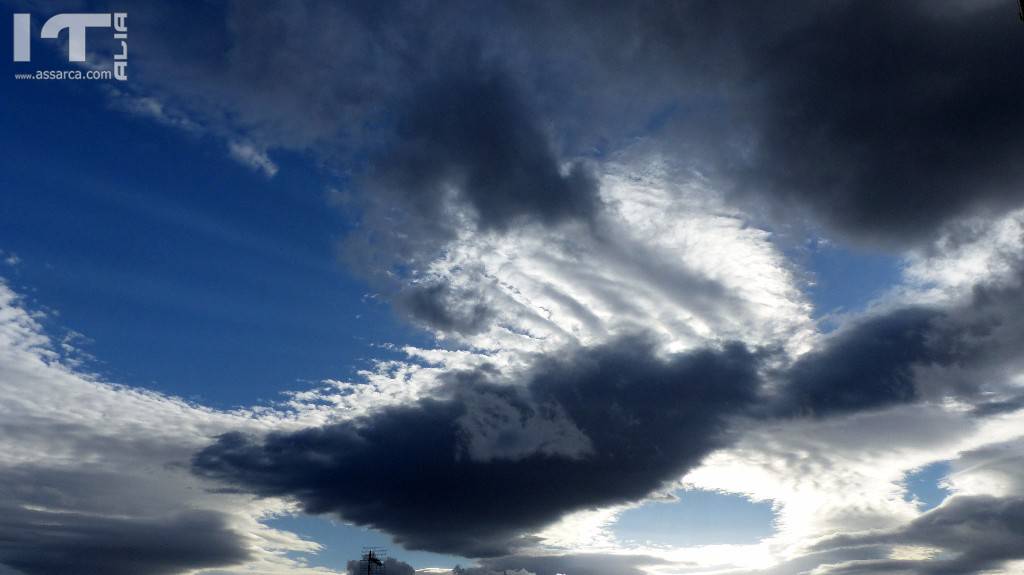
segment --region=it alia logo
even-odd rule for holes
[[[68,62],[86,62],[86,37],[88,28],[114,28],[113,37],[120,50],[113,55],[114,65],[114,77],[119,80],[127,80],[128,41],[127,26],[127,13],[118,13],[65,13],[52,16],[42,26],[39,36],[44,39],[57,39],[62,31],[67,30],[68,38]],[[32,41],[31,35],[32,27],[31,15],[27,13],[15,13],[13,17],[13,28],[14,62],[30,62]]]

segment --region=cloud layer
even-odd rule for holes
[[[214,131],[235,132],[226,118],[236,117],[258,148],[308,149],[335,162],[370,149],[370,162],[355,161],[372,204],[381,191],[394,200],[386,209],[417,221],[425,234],[448,218],[443,208],[453,201],[470,207],[481,226],[502,228],[523,217],[548,222],[589,217],[596,209],[593,183],[577,160],[616,152],[639,135],[664,154],[713,178],[717,185],[770,210],[776,223],[791,224],[803,213],[837,234],[871,244],[900,245],[931,239],[942,225],[962,217],[1020,205],[1021,110],[1016,104],[1023,85],[1010,73],[1023,42],[1003,4],[914,1],[894,5],[800,2],[780,8],[725,1],[669,4],[526,3],[515,8],[456,3],[429,9],[405,2],[370,8],[319,3],[248,6],[242,2],[190,26],[184,42],[142,38],[138,56],[145,65],[144,78],[168,103],[159,109],[188,109]],[[180,47],[212,38],[228,47],[221,59]],[[181,17],[167,7],[153,17],[172,22]]]
[[[351,380],[291,394],[289,404],[225,413],[76,372],[14,292],[0,283],[0,565],[24,575],[70,571],[173,573],[215,569],[242,572],[323,572],[288,554],[317,547],[260,521],[298,509],[380,529],[408,548],[456,553],[477,559],[466,574],[747,572],[752,573],[966,573],[1015,568],[1022,516],[1020,407],[1024,406],[1022,228],[1023,79],[1016,71],[1024,37],[1006,2],[807,2],[775,6],[736,2],[451,4],[282,2],[130,7],[149,32],[133,42],[133,83],[109,94],[116,109],[223,141],[227,155],[269,178],[278,173],[278,152],[313,158],[328,188],[344,188],[349,229],[339,251],[403,316],[438,337],[435,349],[415,349]],[[605,533],[617,513],[683,483],[774,502],[776,534],[754,545],[679,549],[624,545]],[[808,233],[885,250],[902,264],[902,282],[825,334],[817,326],[803,271],[791,256]],[[927,511],[907,495],[906,475],[941,460],[954,470],[943,480],[953,496]],[[562,522],[583,516],[587,529],[567,534]],[[413,567],[393,560],[390,571],[410,573]]]

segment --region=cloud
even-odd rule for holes
[[[1021,414],[983,422],[964,411],[935,405],[897,404],[886,409],[814,419],[795,419],[752,428],[735,444],[715,453],[684,479],[688,484],[707,489],[715,488],[743,494],[756,500],[771,500],[776,513],[776,534],[744,552],[750,555],[766,553],[771,559],[758,569],[745,564],[742,573],[768,574],[853,572],[876,573],[930,573],[929,564],[939,565],[970,547],[977,547],[977,559],[991,558],[994,573],[1014,573],[1013,568],[998,569],[1001,556],[984,550],[985,541],[995,541],[1006,535],[1006,528],[996,517],[988,525],[980,518],[961,531],[953,514],[935,514],[935,525],[946,525],[958,542],[948,545],[938,537],[896,535],[926,517],[908,489],[907,476],[931,463],[949,460],[950,474],[936,480],[954,494],[940,509],[959,497],[1019,498]],[[716,563],[695,553],[679,555],[698,560],[708,572]],[[979,572],[968,568],[948,572],[970,573]],[[871,540],[861,540],[860,535],[872,535]],[[726,556],[722,561],[741,563]]]
[[[457,292],[449,283],[438,281],[427,284],[414,284],[402,290],[396,298],[394,303],[398,310],[405,312],[414,322],[423,324],[444,333],[472,335],[486,329],[487,325],[493,318],[493,312],[486,303],[480,300],[478,294]]]
[[[944,551],[952,557],[921,560],[903,560],[895,559],[842,563],[823,571],[829,574],[861,574],[902,573],[926,575],[945,575],[986,572],[998,568],[1010,560],[1024,558],[1024,532],[1020,529],[1024,522],[1024,498],[1000,498],[988,496],[957,496],[951,498],[942,505],[914,520],[904,527],[893,531],[855,535],[841,535],[821,542],[818,546],[822,548],[873,545],[917,545]]]
[[[596,181],[582,164],[575,164],[563,170],[538,117],[529,106],[510,77],[497,66],[484,64],[471,56],[478,48],[473,45],[453,49],[446,62],[446,71],[427,79],[399,104],[394,139],[374,161],[367,188],[387,200],[389,210],[402,205],[414,215],[434,220],[445,218],[453,199],[470,206],[480,228],[504,230],[525,218],[552,224],[568,219],[591,219],[599,208]]]
[[[267,178],[271,178],[278,172],[278,167],[269,157],[266,152],[257,148],[253,144],[246,142],[231,142],[229,145],[229,150],[231,157],[244,165],[257,171],[261,171]]]
[[[41,314],[28,311],[20,298],[0,281],[0,490],[4,495],[0,508],[0,572],[24,575],[71,572],[172,574],[217,567],[219,572],[318,573],[281,554],[286,551],[309,553],[319,547],[293,534],[268,528],[259,522],[264,517],[289,511],[288,506],[271,500],[255,502],[243,494],[215,493],[186,469],[190,455],[224,431],[288,426],[287,418],[278,413],[218,412],[148,391],[105,383],[94,375],[79,373],[41,328]]]
[[[997,274],[985,281],[978,281],[953,300],[929,305],[904,306],[901,301],[891,302],[852,320],[834,333],[822,338],[815,349],[800,357],[779,376],[782,381],[779,402],[781,410],[817,415],[860,411],[915,401],[941,402],[950,399],[967,402],[978,415],[1015,411],[1020,402],[1019,384],[1015,380],[1023,366],[1017,351],[1024,342],[1024,324],[1015,312],[1024,300],[1024,270],[1017,254],[1010,254],[1002,261],[1012,271]]]
[[[995,400],[982,402],[974,405],[972,409],[972,413],[980,417],[987,417],[1009,413],[1013,413],[1024,409],[1024,396],[1018,395],[1002,400]]]
[[[40,575],[69,572],[107,573],[113,575],[130,575],[144,572],[156,575],[179,573],[200,568],[221,567],[242,563],[250,558],[248,549],[240,535],[229,528],[226,516],[212,511],[184,511],[162,518],[127,518],[79,513],[62,509],[43,509],[4,505],[0,513],[0,564],[9,566],[26,575]]]
[[[113,107],[141,117],[148,118],[163,125],[179,129],[191,133],[198,133],[202,131],[200,126],[183,113],[177,110],[168,109],[160,100],[152,96],[136,96],[129,92],[125,92],[114,88],[108,88],[108,94],[111,99]]]
[[[940,506],[898,527],[831,536],[819,542],[816,547],[823,549],[844,549],[859,546],[903,547],[918,548],[924,555],[914,558],[901,558],[893,555],[871,561],[839,562],[824,573],[859,573],[870,574],[895,572],[921,575],[986,572],[1015,572],[1010,562],[1021,559],[1021,514],[1024,510],[1024,484],[1019,480],[1024,469],[1019,430],[1019,416],[1002,422],[993,421],[989,427],[1008,426],[1005,441],[982,441],[980,446],[965,449],[950,462],[951,472],[943,481],[954,494]]]
[[[469,230],[448,241],[440,253],[408,260],[397,275],[402,286],[395,297],[400,308],[440,336],[487,352],[510,351],[524,352],[553,351],[564,345],[595,345],[642,330],[655,334],[671,352],[737,339],[753,346],[776,345],[796,352],[806,347],[812,330],[811,307],[799,289],[799,274],[772,243],[769,233],[746,224],[743,214],[722,204],[721,198],[690,177],[658,162],[635,162],[623,157],[623,164],[611,165],[600,176],[601,201],[605,207],[594,224],[566,223],[554,229],[534,223],[499,233]],[[380,264],[381,258],[372,258],[368,265]]]
[[[355,174],[365,209],[382,211],[380,232],[386,232],[394,210],[407,220],[405,234],[412,234],[414,225],[425,240],[456,227],[450,212],[464,208],[483,229],[505,229],[513,222],[532,219],[554,224],[567,219],[589,219],[598,208],[595,181],[582,163],[563,160],[530,95],[498,58],[487,56],[481,39],[462,18],[449,19],[460,11],[455,6],[429,10],[412,5],[393,4],[384,9],[316,2],[297,8],[282,2],[256,10],[239,2],[224,10],[210,8],[203,18],[188,18],[171,8],[140,9],[155,21],[196,20],[185,35],[155,36],[140,41],[137,58],[147,70],[153,70],[130,100],[133,109],[161,118],[165,110],[187,110],[195,116],[195,123],[228,141],[233,158],[271,175],[276,171],[266,151],[278,148],[312,152],[333,168]],[[225,44],[223,58],[210,58],[208,49],[190,50],[193,42],[205,43],[213,37]],[[360,158],[358,169],[344,165],[354,154]]]
[[[1015,104],[1024,86],[1021,79],[1007,80],[1005,73],[1024,44],[1005,6],[996,2],[967,5],[917,1],[880,4],[851,2],[795,4],[782,11],[765,7],[766,13],[741,5],[732,7],[745,14],[737,34],[746,58],[744,82],[755,92],[748,105],[756,142],[748,158],[740,161],[740,186],[753,194],[770,193],[798,209],[807,207],[838,232],[871,243],[902,242],[930,237],[942,223],[970,214],[1018,206],[1024,198],[1019,192],[1024,171],[1015,160],[1024,148],[1024,110]]]
[[[768,388],[781,408],[777,415],[747,429],[736,443],[712,454],[684,480],[702,489],[721,489],[774,503],[777,532],[760,547],[775,558],[775,567],[750,570],[743,573],[842,572],[883,573],[967,572],[972,568],[952,561],[959,553],[979,562],[990,559],[993,572],[1015,572],[999,549],[985,549],[983,543],[1004,536],[999,517],[992,517],[993,534],[982,533],[984,521],[976,520],[958,545],[945,545],[937,538],[902,538],[895,536],[924,516],[908,488],[908,476],[931,464],[945,461],[951,472],[938,482],[957,497],[987,497],[1011,501],[1024,495],[1020,481],[1020,387],[1024,381],[1018,353],[1022,332],[1015,312],[1024,296],[1018,245],[1024,239],[1015,223],[1020,215],[1010,214],[983,230],[974,226],[955,241],[945,238],[916,255],[904,270],[905,282],[831,334],[817,337],[811,350],[780,370],[767,371]],[[886,534],[864,544],[810,546],[812,542],[859,534]],[[953,514],[935,514],[957,530]]]
[[[948,354],[928,344],[936,330],[932,324],[940,315],[939,311],[925,308],[906,308],[862,320],[829,338],[821,347],[803,356],[788,370],[781,410],[813,415],[861,411],[919,399],[914,370],[916,366],[941,361],[949,361]]]
[[[462,3],[430,8],[400,3],[374,8],[315,2],[297,8],[287,3],[207,9],[200,19],[169,6],[141,11],[162,22],[190,22],[139,41],[140,85],[139,99],[159,96],[165,107],[190,110],[201,124],[232,141],[243,131],[258,149],[314,150],[338,170],[363,172],[373,193],[390,188],[413,218],[423,214],[445,218],[451,202],[470,209],[482,227],[501,230],[524,215],[552,224],[595,213],[594,184],[578,161],[583,157],[603,159],[644,138],[653,148],[702,172],[719,187],[768,210],[782,228],[808,213],[834,233],[871,244],[906,245],[931,238],[943,225],[971,214],[994,213],[1020,204],[1022,130],[1021,81],[1008,77],[1023,42],[1003,3],[981,1],[970,6],[919,0],[890,5],[799,2],[782,9],[736,2],[606,6],[589,3],[526,3],[513,10]],[[211,59],[209,43],[224,49]]]
[[[614,150],[639,132],[655,142],[653,146],[687,162],[741,199],[761,208],[781,229],[790,229],[806,214],[830,233],[871,245],[904,246],[930,239],[946,224],[972,214],[994,214],[1024,202],[1020,187],[1024,172],[1014,161],[1024,146],[1024,112],[1015,103],[1024,83],[1004,78],[1023,45],[1013,17],[1000,2],[959,3],[915,1],[881,5],[847,2],[807,2],[790,3],[783,9],[737,2],[694,2],[685,4],[600,6],[584,2],[531,6],[507,22],[499,41],[519,47],[528,43],[548,50],[508,50],[524,69],[519,78],[550,102],[546,110],[563,131],[585,143]],[[563,73],[559,76],[544,73],[552,68]]]
[[[733,345],[721,350],[702,350],[662,359],[653,356],[648,342],[624,339],[615,343],[541,361],[516,385],[488,383],[487,372],[461,373],[451,384],[451,398],[422,400],[413,405],[388,408],[362,420],[290,433],[272,433],[263,438],[237,433],[226,434],[194,458],[195,471],[265,496],[294,496],[309,513],[336,513],[348,521],[385,530],[407,547],[477,556],[497,556],[532,542],[527,535],[573,510],[641,499],[701,460],[709,451],[727,441],[727,417],[742,413],[754,399],[757,383],[754,357],[741,346]]]
[[[15,253],[11,252],[4,252],[4,250],[0,250],[0,260],[7,265],[12,267],[16,267],[21,263],[21,259]]]

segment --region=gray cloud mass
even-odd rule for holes
[[[43,467],[22,466],[0,470],[0,494],[4,495],[0,508],[0,562],[25,575],[53,575],[61,573],[108,575],[135,575],[140,573],[168,575],[195,569],[240,564],[251,556],[244,539],[230,527],[228,515],[208,510],[150,511],[124,491],[136,489],[131,480],[106,473],[75,469],[60,471]],[[113,493],[105,485],[117,486],[121,493]]]
[[[924,545],[942,549],[952,556],[945,558],[918,560],[884,560],[855,561],[837,566],[827,571],[831,575],[874,575],[884,573],[905,573],[917,575],[951,575],[969,573],[982,573],[998,567],[1007,560],[1024,558],[1024,498],[1017,497],[1003,498],[988,496],[955,496],[941,506],[912,521],[909,525],[894,531],[859,535],[841,535],[819,543],[818,548],[903,544]]]
[[[742,413],[754,401],[756,390],[755,358],[741,346],[682,354],[665,361],[655,358],[644,341],[629,339],[597,348],[581,350],[562,359],[546,359],[532,369],[523,386],[495,386],[482,381],[483,373],[464,374],[454,381],[451,399],[425,399],[413,405],[391,408],[360,421],[288,433],[272,433],[264,439],[228,433],[195,457],[193,468],[204,476],[220,479],[260,494],[295,497],[309,513],[337,513],[347,520],[385,530],[407,547],[477,556],[502,555],[529,542],[525,534],[551,523],[569,511],[640,499],[682,473],[727,439],[727,417]],[[548,454],[540,450],[472,459],[465,446],[474,439],[459,422],[480,405],[470,399],[481,394],[505,400],[521,418],[547,418],[563,411],[593,447],[577,455]],[[507,435],[498,435],[496,448],[520,441],[513,425]]]

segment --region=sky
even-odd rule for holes
[[[1012,574],[1024,569],[1024,219],[1024,76],[1012,75],[1024,47],[1024,32],[1013,1],[787,2],[784,6],[731,2],[108,2],[4,0],[13,47],[28,41],[30,62],[6,57],[0,123],[0,575],[58,574],[350,575],[364,547],[386,547],[391,575],[871,575]],[[102,24],[85,29],[85,62],[69,61],[74,25],[46,38],[44,23],[58,14],[126,14],[127,31]],[[126,60],[127,79],[42,78],[112,70]],[[16,14],[31,15],[24,38]]]

